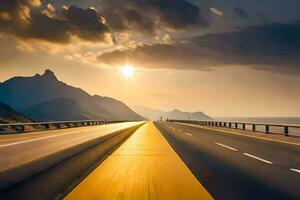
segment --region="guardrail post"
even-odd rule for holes
[[[11,128],[19,132],[25,132],[25,125],[18,125],[14,126],[11,126]]]
[[[284,127],[284,132],[285,136],[289,136],[289,127],[287,126]]]
[[[256,130],[256,125],[254,123],[252,126],[252,131],[255,132]]]
[[[49,129],[50,127],[50,125],[48,124],[44,124],[45,128],[45,129]]]
[[[246,126],[244,122],[242,125],[243,130],[247,129],[246,128]]]
[[[266,125],[265,128],[265,132],[268,134],[270,132],[269,127],[269,125]]]

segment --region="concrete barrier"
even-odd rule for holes
[[[105,124],[128,122],[129,121],[112,121],[92,120],[82,120],[80,121],[56,121],[46,122],[26,123],[18,123],[0,124],[0,135],[3,134],[15,134],[27,132],[39,131],[53,129],[59,129],[68,128],[79,127],[96,125]]]

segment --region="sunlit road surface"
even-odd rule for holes
[[[65,129],[58,130],[44,131],[20,134],[4,135],[0,135],[0,173],[12,168],[14,168],[52,154],[61,151],[97,138],[99,138],[122,129],[134,126],[142,122],[127,122],[123,123],[111,124],[104,125],[85,127]]]
[[[72,191],[65,199],[70,200],[86,199],[93,200],[99,199],[104,200],[112,200],[116,199],[135,200],[161,199],[165,200],[170,199],[174,200],[179,199],[189,200],[194,199],[200,200],[213,199],[210,195],[200,183],[193,175],[187,167],[156,128],[151,121],[141,127],[123,144]]]
[[[219,131],[219,128],[211,129],[206,129],[206,127],[194,126],[163,122],[156,122],[156,126],[163,134],[174,149],[198,179],[214,198],[222,200],[233,200],[237,199],[250,200],[288,200],[300,200],[300,148],[298,144],[280,142],[278,138],[274,141],[266,140],[262,137],[252,137]]]

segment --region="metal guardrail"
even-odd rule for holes
[[[44,122],[24,123],[16,123],[0,124],[0,134],[17,133],[29,132],[36,131],[47,130],[51,130],[67,128],[78,127],[89,126],[107,124],[126,122],[128,121],[113,121],[93,120],[84,120],[80,121],[62,121]]]
[[[203,125],[204,126],[212,126],[217,127],[230,128],[242,130],[249,130],[255,132],[263,132],[267,134],[271,133],[275,133],[270,131],[270,127],[277,127],[282,128],[282,131],[285,136],[289,136],[291,127],[292,128],[295,128],[300,130],[300,125],[279,124],[265,123],[261,123],[243,122],[215,121],[201,121],[183,120],[173,120],[171,119],[166,121],[175,122],[186,123]],[[262,131],[258,131],[257,128],[259,126],[263,126],[264,128],[264,130]],[[251,126],[251,129],[246,129],[247,124],[249,126]]]

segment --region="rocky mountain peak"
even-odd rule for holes
[[[48,69],[47,68],[42,76],[43,77],[49,79],[57,79],[53,71],[52,71]]]

